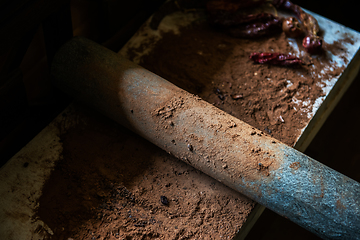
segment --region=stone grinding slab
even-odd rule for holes
[[[118,53],[122,55],[179,86],[199,96],[223,110],[282,141],[287,144],[293,146],[300,151],[304,151],[336,103],[355,77],[359,69],[359,60],[357,52],[360,45],[360,37],[359,33],[313,13],[319,23],[324,41],[324,52],[320,55],[309,56],[303,49],[298,47],[298,40],[284,37],[284,35],[272,36],[259,40],[235,39],[217,30],[211,29],[205,21],[206,17],[203,12],[177,12],[165,17],[155,31],[149,26],[151,19],[146,23],[138,31]],[[285,69],[281,67],[252,65],[248,57],[251,52],[264,51],[290,53],[299,57],[310,60],[311,64],[299,69]],[[244,102],[250,104],[263,101],[258,108],[267,114],[261,117],[271,118],[263,123],[256,119],[252,121],[249,113],[241,113],[242,108],[246,107]],[[285,100],[268,102],[251,97],[246,91],[251,93],[257,91],[269,98],[286,98]],[[276,107],[270,107],[273,103],[290,109],[288,119],[283,109],[282,119],[276,112]],[[309,94],[300,95],[299,85],[307,85]],[[293,91],[297,94],[289,94],[281,93],[272,95],[279,91]],[[255,116],[257,108],[248,108]],[[283,122],[283,127],[279,128],[273,125],[278,125],[279,121]],[[289,131],[288,135],[274,132]],[[246,85],[254,90],[246,90]],[[296,123],[300,117],[302,123]],[[235,100],[234,96],[241,96]],[[272,108],[270,113],[267,108]],[[263,89],[268,87],[269,91]],[[246,69],[241,71],[237,69]]]
[[[129,186],[123,183],[116,185],[112,184],[113,179],[107,179],[103,176],[108,176],[114,166],[99,166],[99,175],[106,179],[100,184],[94,185],[93,199],[82,200],[80,206],[87,206],[99,214],[100,226],[106,226],[106,231],[102,232],[102,237],[107,235],[116,237],[128,231],[135,235],[140,234],[156,238],[155,227],[161,228],[174,236],[186,236],[196,238],[196,234],[209,234],[204,218],[213,219],[217,224],[210,229],[228,229],[227,235],[221,235],[220,231],[210,234],[215,239],[221,239],[219,236],[233,238],[243,223],[235,221],[248,217],[249,213],[255,206],[253,202],[215,182],[216,192],[213,188],[214,181],[205,177],[183,164],[177,165],[175,159],[171,159],[160,151],[148,152],[155,155],[152,164],[163,167],[163,176],[152,179],[153,189],[142,189],[135,185]],[[51,172],[58,161],[64,158],[64,143],[74,146],[79,143],[65,141],[60,137],[76,133],[74,138],[80,141],[89,141],[87,146],[91,147],[100,133],[105,138],[124,136],[128,143],[117,143],[123,140],[108,141],[117,146],[134,148],[134,144],[139,144],[146,148],[152,148],[126,131],[114,137],[113,132],[120,131],[104,119],[98,120],[95,114],[83,113],[83,110],[72,106],[46,128],[1,169],[1,189],[2,193],[1,224],[0,235],[6,239],[41,239],[53,233],[62,223],[51,227],[35,214],[40,199],[46,195],[41,192],[46,180],[55,176]],[[310,110],[305,112],[312,118],[297,138],[297,143],[303,138],[308,138],[313,131],[307,132],[310,125],[318,125],[327,113],[324,109],[334,106],[336,100],[351,82],[358,69],[358,62],[357,51],[359,46],[358,33],[330,21],[314,14],[317,18],[321,27],[327,30],[323,32],[325,41],[330,42],[344,39],[344,34],[351,38],[353,42],[344,43],[346,50],[335,56],[334,61],[338,64],[348,66],[343,73],[330,79],[324,79],[325,85],[323,86],[324,96],[318,98]],[[181,189],[178,196],[167,198],[170,203],[168,209],[161,201],[160,197],[165,196],[169,188],[176,186],[176,179],[186,175],[191,175],[192,180],[201,179],[200,184],[191,188]],[[184,24],[198,19],[198,15],[177,13],[166,17],[160,26],[160,30],[176,30],[179,23]],[[106,215],[112,205],[119,208],[119,216],[126,216],[127,221],[126,230],[110,225],[120,217]],[[136,45],[138,40],[133,40],[140,36],[146,41],[160,37],[160,32],[154,32],[144,37],[146,25],[134,37],[121,52],[125,51],[127,47]],[[149,207],[155,207],[161,220],[153,220],[151,213],[135,208],[135,214],[131,214],[132,204]],[[190,211],[182,215],[169,210],[173,203],[191,205]],[[83,221],[83,225],[88,235],[80,236],[93,236],[99,226],[90,221]],[[157,193],[161,192],[161,196],[154,196],[154,202],[141,201],[141,196],[150,191]],[[239,211],[228,209],[227,204],[236,202],[241,204]],[[120,206],[113,205],[105,200],[114,194]],[[57,207],[56,195],[48,195],[48,205],[51,201]],[[230,218],[226,221],[220,222],[217,217],[224,213]],[[91,137],[91,130],[88,126],[96,126],[102,131],[98,131]],[[189,231],[184,227],[187,222],[198,226]],[[84,178],[89,176],[80,174],[82,169],[70,169]],[[173,174],[172,180],[159,181],[167,175]],[[144,172],[153,177],[155,173],[145,167]],[[63,215],[70,215],[71,210],[61,209]],[[165,167],[170,161],[172,166],[171,172]],[[138,157],[125,154],[132,161]],[[111,154],[109,150],[101,155]],[[74,151],[76,156],[82,152]],[[139,178],[138,182],[148,180]],[[72,165],[65,163],[64,168]],[[77,192],[69,191],[71,195]],[[206,186],[206,190],[199,190]],[[189,197],[184,200],[184,195]],[[161,221],[163,226],[158,225]],[[206,192],[206,197],[202,196]]]

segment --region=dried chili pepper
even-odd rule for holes
[[[207,10],[209,17],[209,21],[212,25],[216,26],[220,26],[226,28],[230,34],[235,37],[248,38],[258,37],[281,31],[281,19],[269,13],[265,13],[253,14],[245,15],[239,11],[241,9],[258,6],[264,3],[266,0],[247,0],[243,1],[225,0],[213,0],[208,2],[207,6]]]
[[[282,21],[280,18],[273,15],[269,13],[264,13],[244,15],[243,14],[235,13],[232,14],[223,12],[216,15],[209,15],[209,21],[212,25],[224,27],[233,37],[246,38],[251,38],[258,37],[275,33],[282,31]]]
[[[226,27],[231,27],[229,30],[230,34],[235,37],[257,37],[269,34],[280,30],[279,26],[282,24],[282,29],[289,37],[300,37],[305,31],[306,35],[303,40],[302,44],[306,51],[310,53],[315,53],[321,49],[322,45],[322,38],[318,34],[320,29],[317,20],[312,15],[307,13],[299,6],[293,3],[289,0],[272,0],[271,2],[276,8],[290,11],[295,14],[298,19],[302,22],[300,26],[296,18],[291,18],[283,20],[273,16],[262,14],[244,16],[238,13],[240,9],[258,6],[264,3],[266,0],[245,0],[241,1],[231,0],[211,0],[206,5],[210,21],[215,25]]]
[[[273,15],[269,13],[265,13],[253,14],[246,15],[239,13],[226,13],[225,12],[215,15],[209,15],[209,20],[211,24],[220,26],[225,27],[229,27],[256,22],[265,22],[274,19]]]
[[[258,22],[246,25],[241,27],[241,26],[234,28],[230,28],[229,31],[230,35],[234,37],[243,38],[249,38],[260,37],[266,35],[277,33],[282,31],[282,23],[281,19],[272,15],[272,19],[264,22]]]
[[[282,23],[282,29],[285,34],[289,37],[294,38],[301,37],[299,36],[304,35],[304,33],[301,25],[297,19],[293,17],[289,17],[285,19],[284,19]]]
[[[304,38],[302,42],[302,46],[306,49],[306,51],[313,54],[319,52],[322,46],[322,38],[318,36],[313,36],[309,35]]]
[[[288,10],[292,11],[299,19],[300,20],[305,31],[307,35],[303,40],[302,44],[306,51],[310,53],[315,53],[321,49],[322,45],[322,39],[318,34],[320,29],[317,20],[311,15],[302,10],[302,8],[288,0],[273,0],[273,4],[276,8]]]
[[[298,66],[302,64],[303,64],[303,62],[300,58],[287,54],[278,53],[258,52],[254,52],[256,53],[251,53],[250,58],[252,60],[257,63],[266,63],[274,65],[287,66]]]
[[[302,23],[307,32],[312,35],[317,35],[320,29],[317,20],[311,15],[307,13],[299,6],[295,4],[288,0],[273,0],[273,3],[276,8],[292,11],[299,19]]]

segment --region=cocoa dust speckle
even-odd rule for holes
[[[161,196],[160,199],[161,203],[164,205],[168,206],[169,204],[169,202],[166,196]]]
[[[301,165],[300,166],[300,162],[294,162],[290,164],[289,167],[295,170],[299,169]]]
[[[236,100],[241,99],[243,99],[243,95],[241,94],[233,94],[231,95],[232,99]]]
[[[190,144],[187,145],[189,151],[193,151],[193,146]]]

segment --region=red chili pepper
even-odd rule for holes
[[[272,19],[265,22],[259,22],[251,24],[242,27],[240,26],[235,28],[231,28],[230,27],[229,32],[233,37],[246,38],[251,38],[258,37],[271,34],[278,33],[282,31],[282,21],[278,17],[272,16]]]
[[[277,17],[269,13],[265,13],[253,14],[246,15],[239,13],[232,13],[222,12],[222,13],[215,15],[210,15],[209,17],[209,21],[214,25],[216,25],[224,27],[230,27],[242,25],[257,22],[262,22],[264,23],[268,21],[272,20]]]
[[[209,20],[213,25],[218,26],[225,27],[228,31],[233,37],[250,38],[258,37],[282,31],[282,21],[280,18],[273,15],[269,13],[264,13],[245,15],[238,13],[231,14],[224,12],[220,14],[216,15],[210,15]]]
[[[239,10],[246,8],[258,6],[264,3],[266,0],[210,0],[207,4],[207,11],[209,14],[209,19],[212,24],[228,28],[231,27],[229,30],[230,34],[236,37],[257,37],[279,31],[282,20],[269,14],[261,14],[244,16],[239,13]],[[307,13],[299,6],[293,3],[289,0],[271,0],[272,4],[277,8],[292,11],[301,22],[302,28],[298,27],[298,23],[293,19],[284,20],[283,30],[291,37],[297,37],[302,35],[302,31],[306,31],[306,36],[303,40],[302,44],[306,51],[310,53],[316,53],[322,48],[322,38],[318,34],[320,29],[317,20],[311,15]]]
[[[289,0],[273,0],[273,5],[277,8],[288,10],[292,11],[299,19],[301,22],[304,29],[307,34],[307,35],[303,40],[302,46],[306,49],[306,51],[310,53],[315,53],[319,51],[321,49],[322,45],[322,39],[318,34],[320,29],[317,20],[311,15],[303,11],[301,7],[293,3]]]
[[[251,53],[250,58],[252,60],[257,63],[262,63],[260,64],[266,63],[274,65],[289,66],[298,66],[304,63],[303,62],[300,58],[291,55],[279,53],[258,52],[257,52],[253,53]]]
[[[307,36],[303,39],[302,44],[302,45],[306,50],[306,51],[313,54],[319,52],[322,46],[322,38],[318,36]]]
[[[281,31],[281,27],[282,21],[281,19],[269,13],[264,13],[244,15],[240,10],[241,9],[258,6],[264,3],[266,0],[244,0],[240,1],[230,0],[212,0],[207,3],[207,11],[209,15],[209,22],[216,26],[224,27],[232,36],[236,37],[247,38],[251,38],[258,37]]]
[[[300,36],[304,35],[303,29],[297,18],[293,17],[289,17],[285,19],[284,19],[282,23],[282,29],[285,34],[289,37],[294,38],[300,37]]]

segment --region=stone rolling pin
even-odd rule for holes
[[[360,184],[349,178],[269,136],[182,89],[100,45],[84,38],[76,37],[64,45],[55,55],[51,70],[54,85],[83,103],[87,104],[171,154],[226,185],[325,239],[360,239]]]

